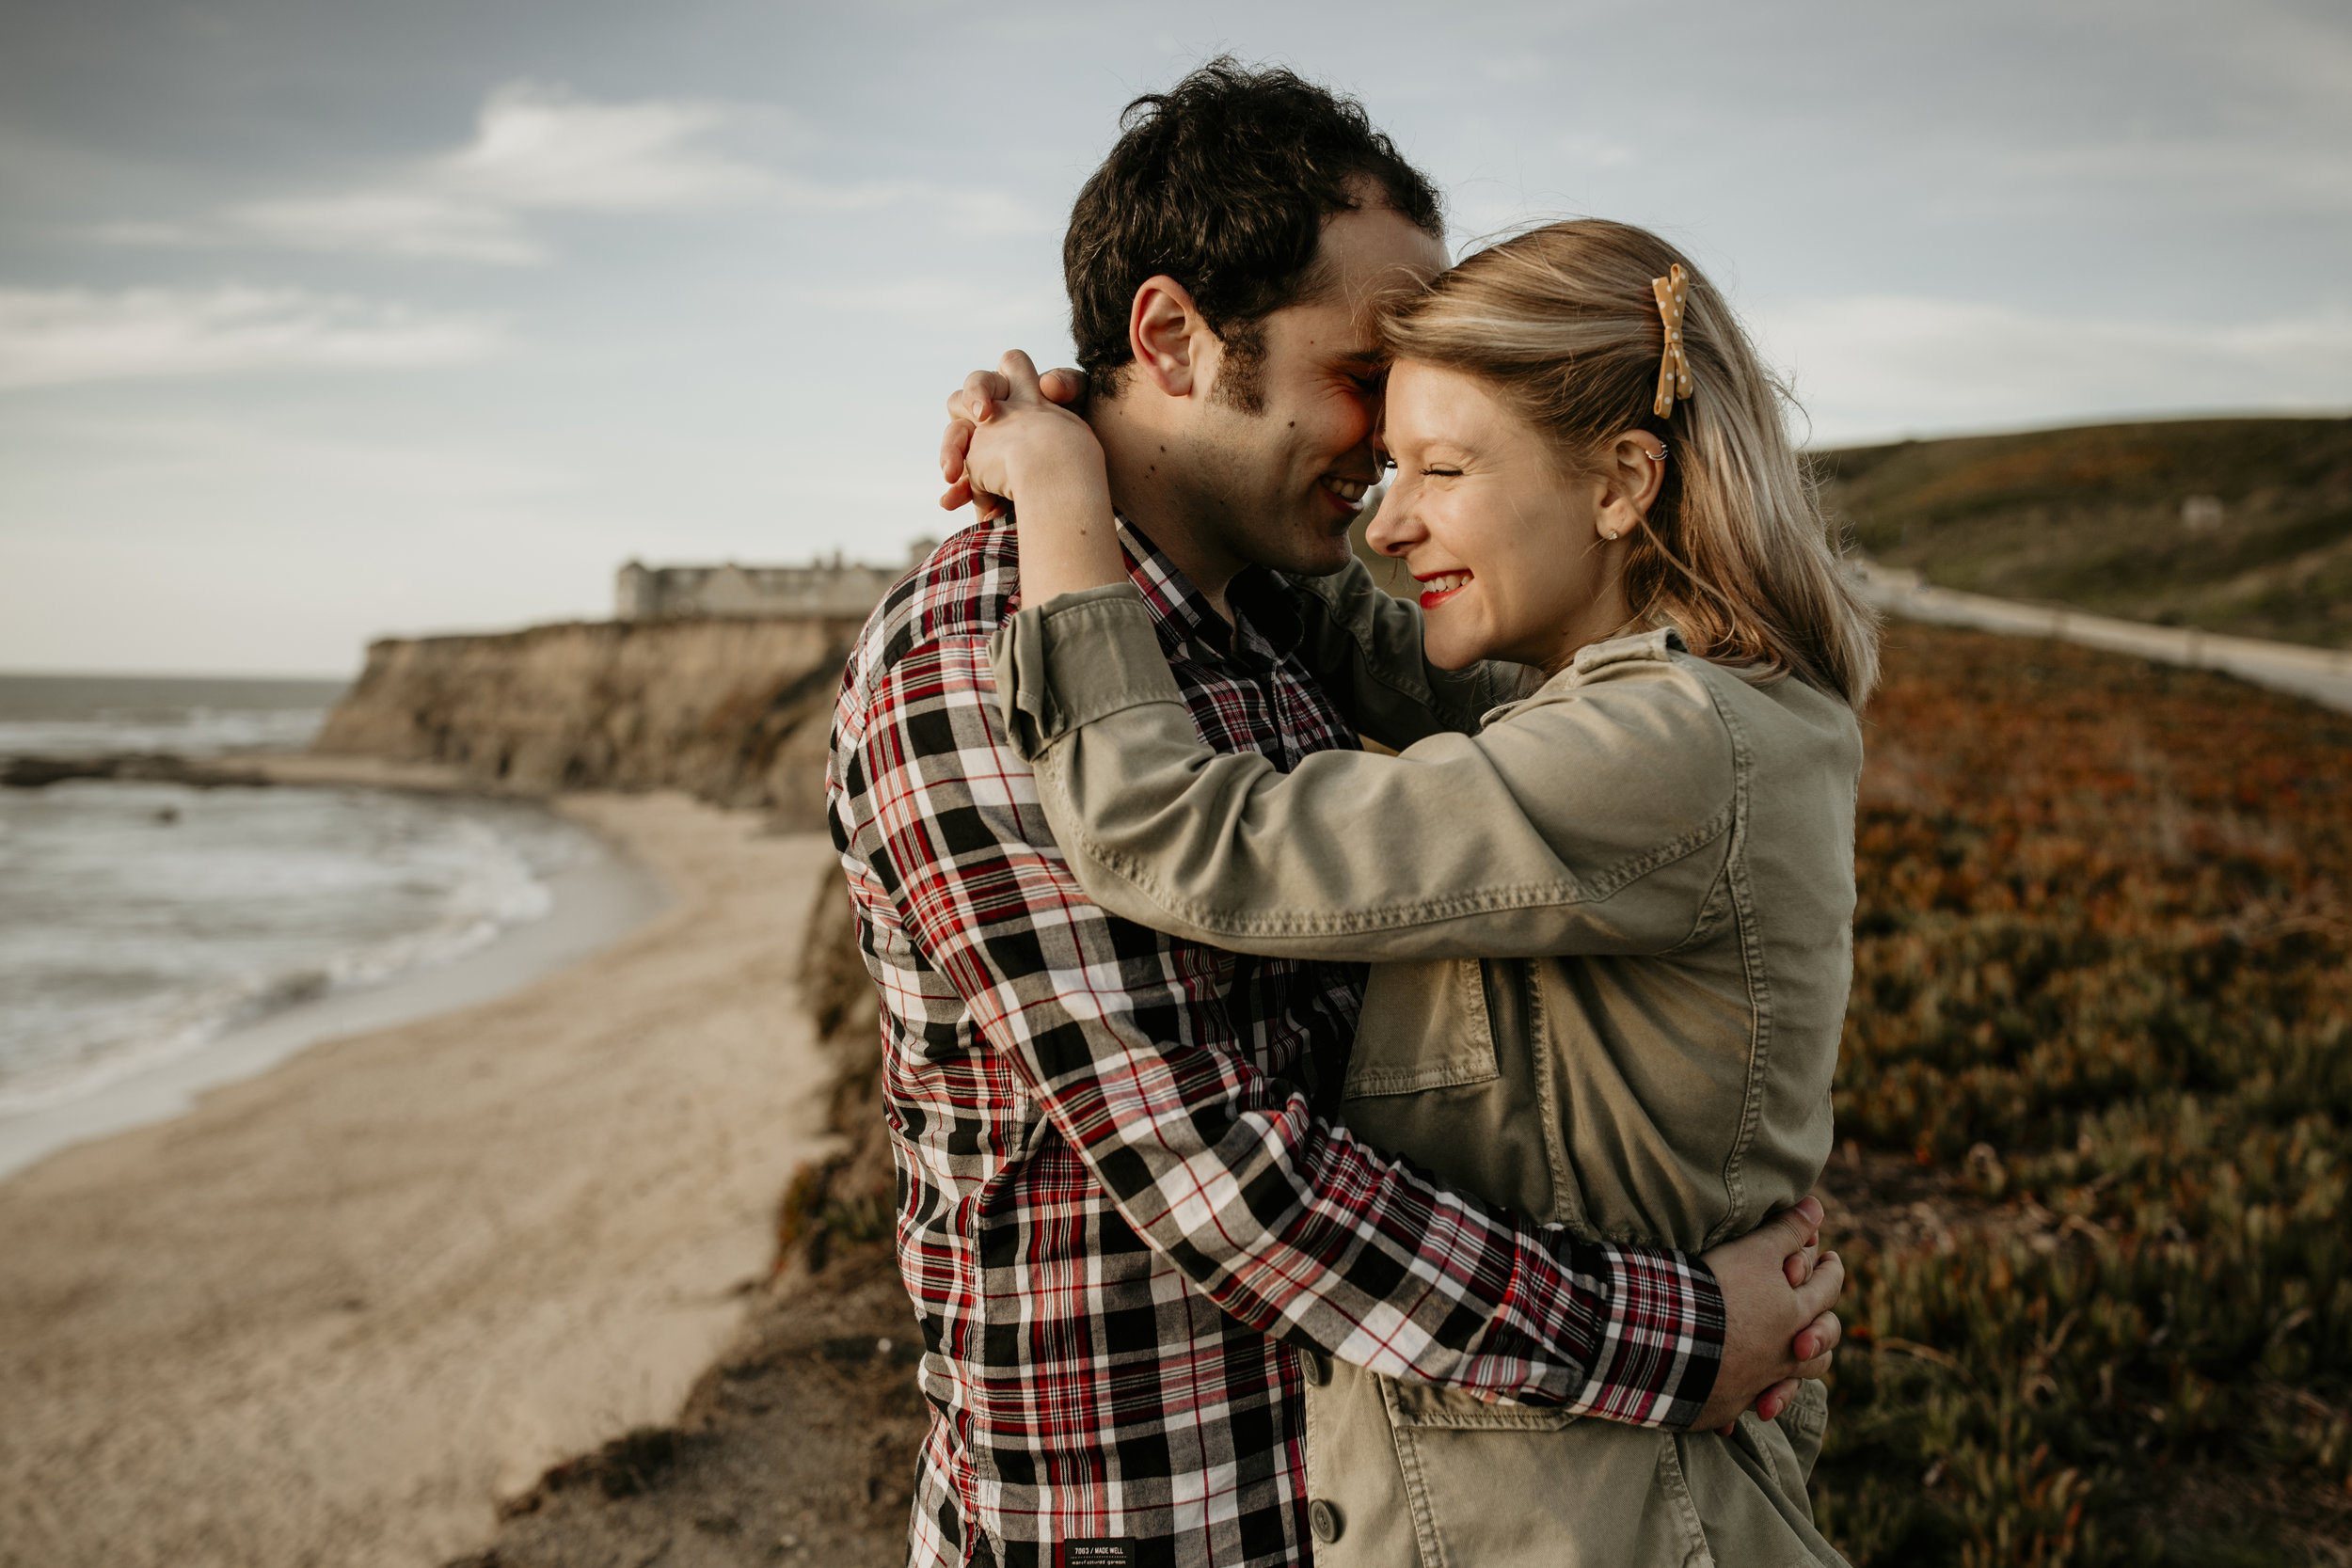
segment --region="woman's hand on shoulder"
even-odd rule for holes
[[[1020,577],[1025,600],[1041,605],[1064,594],[1119,583],[1126,579],[1104,451],[1088,421],[1050,395],[1027,356],[1015,350],[1004,356],[997,372],[975,375],[948,401],[949,419],[969,424],[968,436],[951,427],[942,468],[973,498],[993,498],[982,515],[996,515],[1008,504],[1018,510]],[[960,474],[951,450],[961,443]]]
[[[975,483],[969,466],[969,453],[979,426],[994,421],[1016,396],[1012,366],[1016,359],[1046,405],[1073,411],[1083,408],[1088,383],[1083,372],[1067,367],[1038,374],[1026,355],[1014,350],[1004,356],[997,371],[974,371],[946,403],[948,420],[942,437],[940,463],[946,489],[939,500],[943,509],[951,511],[972,503],[980,521],[988,521],[1006,512],[1006,497]]]

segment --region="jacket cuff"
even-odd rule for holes
[[[1694,1257],[1662,1248],[1587,1243],[1597,1255],[1586,1263],[1606,1285],[1607,1301],[1586,1385],[1569,1402],[1584,1413],[1638,1426],[1682,1430],[1694,1424],[1714,1388],[1724,1352],[1725,1315],[1721,1289],[1711,1272]]]
[[[1080,726],[1133,706],[1184,700],[1166,657],[1149,608],[1132,582],[1062,594],[1041,606],[1025,608],[997,630],[991,641],[991,661],[1008,737],[1024,759],[1033,762],[1054,742]]]

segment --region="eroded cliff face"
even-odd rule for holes
[[[834,619],[712,620],[560,624],[507,634],[381,641],[372,645],[363,675],[327,720],[315,751],[448,764],[486,784],[530,793],[569,788],[680,788],[719,804],[767,808],[789,828],[821,827],[823,764],[834,696],[859,623]]]

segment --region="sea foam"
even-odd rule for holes
[[[159,784],[77,782],[0,793],[0,1117],[53,1107],[202,1048],[227,1030],[308,1001],[447,962],[549,911],[548,877],[590,848],[582,830],[530,803],[338,788],[199,788]],[[222,683],[202,683],[202,702],[173,703],[193,683],[86,683],[110,705],[78,703],[71,684],[10,678],[0,691],[0,748],[91,753],[170,748],[197,754],[305,743],[324,714],[318,690],[271,689],[244,707]]]

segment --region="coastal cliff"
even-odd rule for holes
[[[380,641],[371,645],[363,675],[331,713],[313,749],[319,752],[443,765],[483,784],[529,793],[568,789],[680,789],[719,805],[765,809],[792,829],[821,826],[823,759],[834,690],[860,623],[848,618],[566,623],[509,633]]]

